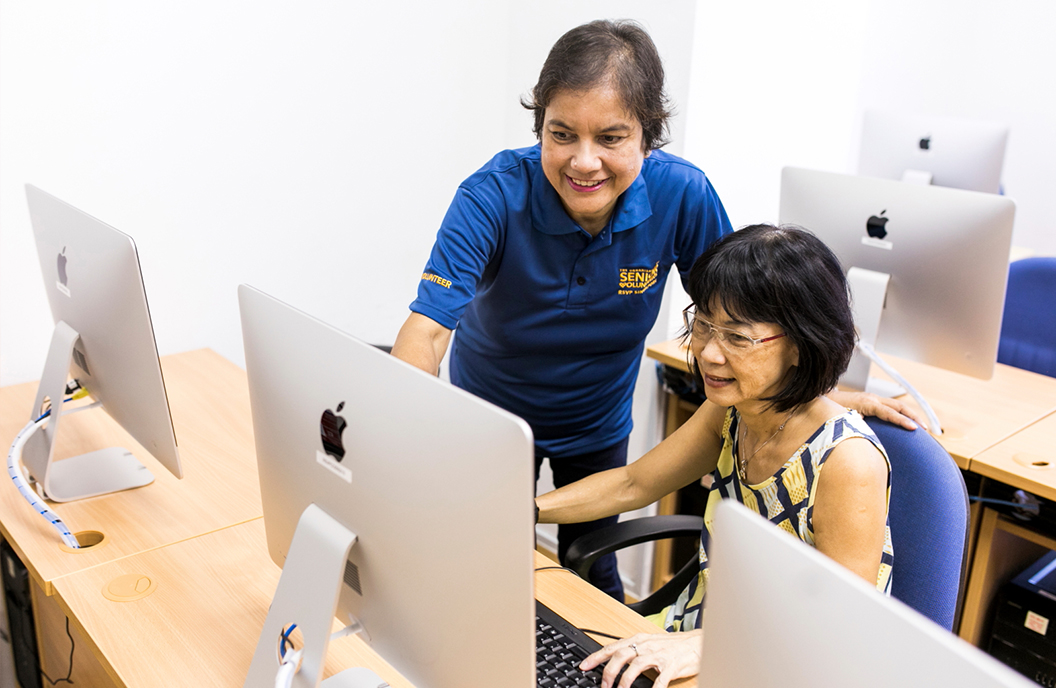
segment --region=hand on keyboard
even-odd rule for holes
[[[597,688],[602,683],[602,671],[601,666],[582,671],[579,666],[591,653],[601,648],[597,642],[542,603],[536,601],[536,641],[537,659],[536,668],[538,688]],[[629,688],[652,688],[652,682],[645,677],[638,677]]]
[[[579,665],[584,671],[592,671],[607,661],[602,674],[601,688],[629,688],[636,677],[649,668],[659,672],[653,688],[667,688],[669,682],[677,678],[689,677],[697,674],[700,666],[700,651],[702,644],[702,630],[687,632],[648,634],[639,634],[627,639],[615,642],[592,654]]]

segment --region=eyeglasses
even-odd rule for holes
[[[695,306],[691,305],[683,311],[684,323],[687,331],[701,346],[705,346],[712,337],[716,338],[723,350],[732,355],[743,355],[752,351],[757,345],[786,336],[786,332],[763,338],[753,338],[741,332],[717,326],[701,317],[697,314]]]

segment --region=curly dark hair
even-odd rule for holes
[[[730,315],[742,321],[778,324],[798,348],[799,360],[786,386],[774,396],[765,398],[777,412],[786,412],[832,390],[847,367],[855,347],[856,333],[850,302],[850,291],[838,258],[823,242],[806,229],[791,225],[775,226],[761,223],[743,228],[714,243],[694,264],[689,275],[688,293],[699,312],[705,313],[718,304]],[[690,365],[696,377],[701,377],[694,360]]]
[[[630,20],[598,20],[577,27],[564,34],[553,46],[543,66],[537,83],[532,89],[529,98],[522,98],[521,105],[534,112],[534,134],[541,139],[546,108],[559,91],[584,91],[605,83],[611,83],[619,94],[626,110],[638,120],[643,130],[643,150],[648,151],[660,148],[668,143],[668,120],[672,114],[664,87],[663,65],[653,41],[641,26]]]

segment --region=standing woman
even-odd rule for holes
[[[669,268],[677,265],[684,285],[693,262],[712,243],[732,231],[721,202],[701,169],[662,150],[669,116],[662,63],[650,36],[634,22],[594,21],[569,31],[555,43],[525,106],[534,113],[534,131],[540,143],[532,147],[501,152],[460,186],[438,233],[408,318],[398,334],[392,354],[435,375],[456,325],[459,330],[451,351],[451,382],[527,420],[535,435],[536,472],[547,457],[558,488],[596,472],[626,464],[633,392],[646,337],[656,320]],[[599,588],[622,600],[622,590],[613,554],[596,562],[590,575]],[[560,559],[577,536],[617,520],[615,516],[590,523],[561,525],[558,536]],[[852,404],[862,411],[910,423],[868,396]]]
[[[557,487],[626,462],[632,395],[646,336],[655,322],[669,269],[676,264],[684,277],[705,247],[732,230],[725,211],[703,172],[685,161],[656,149],[664,144],[668,116],[662,63],[650,37],[636,23],[595,21],[567,32],[552,49],[526,106],[534,112],[538,146],[500,153],[461,185],[439,231],[408,319],[397,338],[392,354],[435,374],[456,324],[459,330],[451,352],[451,382],[526,419],[535,435],[537,471],[543,458],[549,458]],[[614,555],[593,569],[600,588],[623,599]],[[559,557],[578,535],[612,520],[560,527]]]

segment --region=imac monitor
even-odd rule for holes
[[[909,115],[869,109],[864,115],[858,171],[858,175],[923,183],[989,193],[999,193],[1002,168],[1009,131],[1006,125],[926,115]]]
[[[719,505],[715,518],[701,665],[700,684],[716,688],[742,687],[749,676],[753,685],[792,688],[886,688],[894,686],[956,686],[960,688],[1028,688],[1037,685],[899,602],[880,593],[868,583],[731,499]]]
[[[71,376],[145,449],[179,479],[182,471],[135,244],[132,238],[29,184],[26,193],[44,284],[55,328],[31,418],[39,417],[46,398],[52,403],[48,424],[32,437],[23,451],[23,462],[50,500],[63,502],[148,484],[154,480],[149,470],[125,448],[109,448],[61,460],[53,456],[55,439],[60,423],[67,382]]]
[[[364,641],[418,688],[468,688],[534,686],[535,659],[533,574],[534,520],[534,457],[531,431],[523,420],[284,304],[250,286],[241,285],[239,299],[265,525],[270,556],[284,570],[245,685],[270,685],[275,681],[277,635],[294,622],[303,631],[304,653],[297,685],[316,686],[332,619],[359,627]],[[341,544],[312,550],[303,545],[322,531],[345,534],[328,538]]]
[[[849,277],[859,338],[879,351],[983,379],[991,378],[996,358],[1004,300],[1015,206],[1013,200],[997,195],[786,167],[782,173],[779,222],[796,224],[811,230],[836,253]],[[864,390],[870,361],[857,355],[842,382]]]

